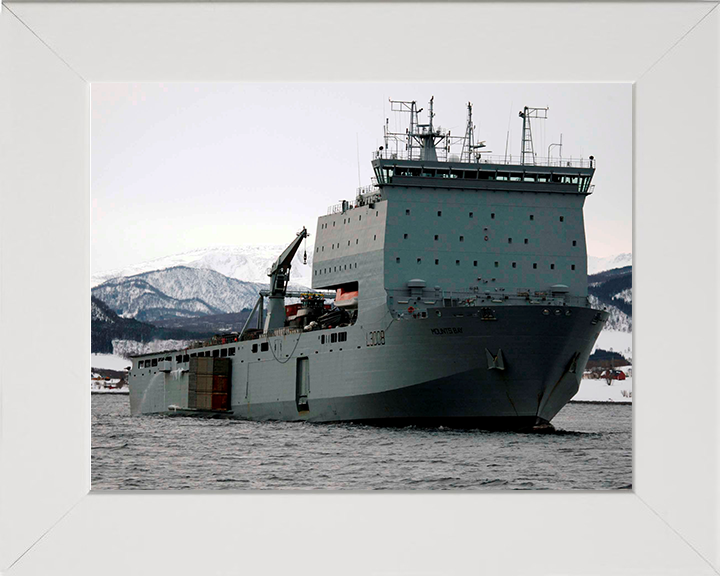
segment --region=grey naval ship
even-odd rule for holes
[[[467,128],[461,137],[434,127],[433,100],[422,123],[416,102],[391,101],[391,110],[410,120],[405,133],[392,133],[386,120],[383,145],[372,153],[373,185],[359,188],[354,201],[343,201],[318,219],[312,263],[312,291],[289,291],[291,262],[308,234],[304,227],[269,269],[269,288],[261,292],[249,319],[240,333],[222,334],[187,349],[134,356],[129,378],[131,414],[185,414],[267,421],[351,422],[378,425],[410,425],[494,429],[552,429],[551,420],[577,392],[584,368],[608,314],[590,307],[587,296],[587,260],[583,213],[584,200],[593,190],[594,159],[539,158],[534,151],[531,123],[547,117],[547,108],[523,108],[521,155],[513,157],[492,156],[483,142],[476,143],[471,104],[467,106]]]

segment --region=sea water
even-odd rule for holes
[[[92,400],[92,489],[294,490],[301,489],[350,490],[496,490],[500,489],[585,490],[627,489],[631,487],[631,405],[570,403],[552,420],[558,432],[551,434],[532,434],[437,428],[382,428],[350,424],[323,424],[241,421],[147,415],[131,418],[127,395],[93,395]]]

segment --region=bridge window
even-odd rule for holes
[[[189,362],[189,357],[190,359],[189,354],[188,356],[187,354],[183,356],[183,362]]]
[[[177,363],[181,363],[182,361],[182,355],[177,355],[175,359]]]
[[[325,335],[321,335],[320,338],[321,344],[325,344]]]
[[[156,358],[151,360],[152,364],[151,363],[152,367],[156,367],[157,365],[157,360]]]
[[[330,336],[330,341],[331,343],[335,343],[337,342],[338,334],[336,333],[332,333]]]
[[[220,354],[221,357],[227,357],[227,349],[221,349]]]
[[[258,347],[257,343],[256,343],[252,345],[252,351],[253,353],[257,353],[258,351]]]
[[[212,351],[212,356],[215,357],[219,357],[220,355],[220,350],[218,349],[216,349]]]

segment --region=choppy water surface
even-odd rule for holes
[[[130,417],[128,396],[96,395],[92,396],[92,489],[309,489],[354,490],[377,489],[410,490],[464,489],[613,489],[631,487],[631,406],[614,404],[569,404],[552,420],[559,433],[544,435],[441,429],[404,428],[399,429],[349,425],[262,422],[154,416]]]

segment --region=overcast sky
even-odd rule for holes
[[[585,216],[589,255],[601,257],[632,251],[631,174],[632,117],[630,84],[183,84],[149,84],[92,83],[92,272],[97,273],[189,250],[217,245],[288,244],[303,225],[314,235],[317,217],[342,199],[354,200],[358,183],[370,184],[372,151],[382,144],[383,125],[387,116],[391,127],[404,132],[406,125],[394,122],[387,99],[416,100],[426,111],[429,98],[435,96],[435,124],[461,137],[465,131],[467,101],[472,101],[477,140],[484,140],[495,154],[504,155],[508,130],[510,154],[519,154],[523,121],[517,115],[524,105],[549,108],[548,119],[533,122],[536,153],[546,157],[548,145],[563,139],[562,157],[596,157],[595,193],[586,200]]]

